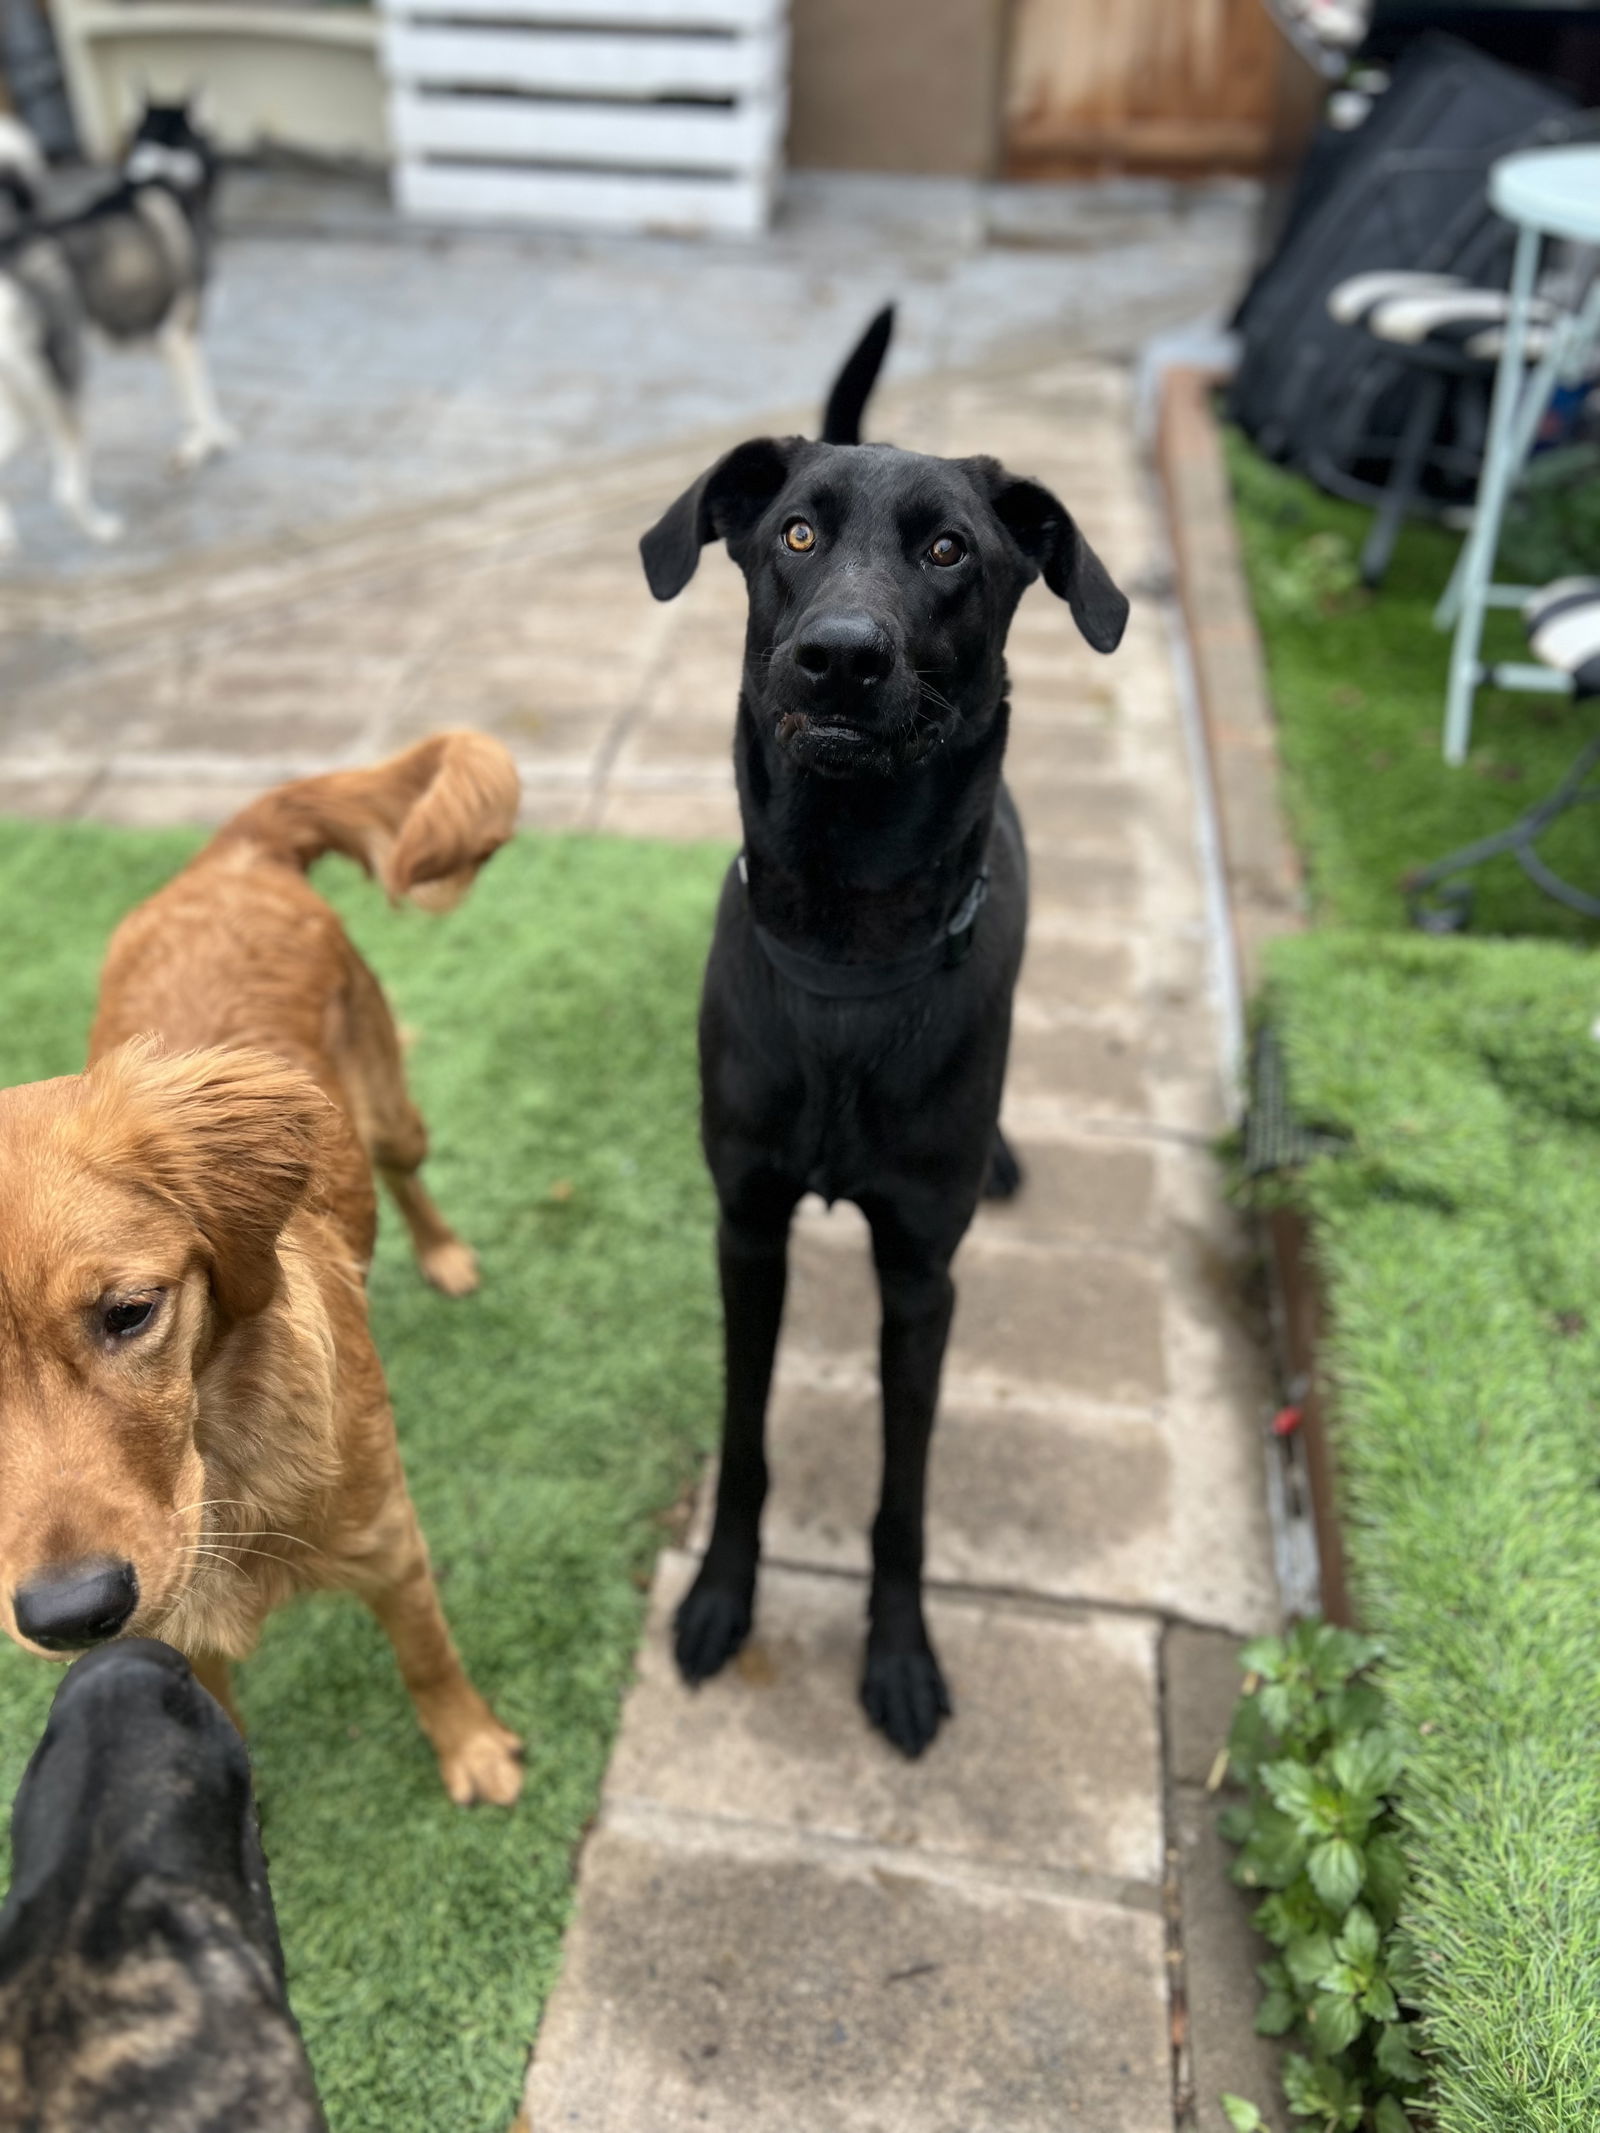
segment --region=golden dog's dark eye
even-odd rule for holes
[[[810,552],[816,545],[817,536],[814,527],[806,519],[797,517],[788,521],[783,530],[783,542],[793,553],[802,554]]]
[[[150,1298],[109,1305],[102,1311],[102,1322],[106,1333],[113,1338],[125,1338],[142,1330],[148,1325],[156,1309],[156,1298]]]
[[[955,533],[943,533],[930,544],[928,552],[929,560],[939,567],[950,567],[961,561],[967,554],[966,543]]]

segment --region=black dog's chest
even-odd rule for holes
[[[1010,993],[1021,948],[1021,908],[994,913],[968,962],[885,998],[861,1002],[817,999],[779,980],[737,911],[713,952],[702,1027],[704,1145],[721,1194],[737,1203],[758,1175],[784,1181],[790,1190],[863,1203],[925,1188],[952,1211],[978,1190],[996,1122],[1009,1035]]]
[[[1011,1002],[1027,923],[1026,861],[1015,811],[1002,787],[985,856],[990,887],[962,957],[902,985],[903,965],[893,971],[893,989],[865,998],[824,997],[786,974],[764,949],[739,870],[731,867],[725,882],[701,1004],[703,1144],[724,1208],[787,1201],[808,1190],[829,1199],[918,1208],[918,1220],[959,1238],[984,1178],[996,1128],[1010,1032]]]
[[[870,1031],[867,1051],[860,1044],[864,1016],[817,1013],[798,1051],[805,1091],[788,1152],[792,1173],[828,1202],[861,1197],[896,1143],[895,1121],[907,1122],[922,1102],[929,1064],[931,1002],[915,998],[894,1014],[871,1017],[883,1026]]]

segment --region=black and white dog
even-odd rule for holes
[[[712,1540],[675,1625],[677,1664],[690,1684],[715,1674],[751,1629],[766,1478],[764,1420],[784,1298],[790,1217],[805,1192],[856,1202],[869,1223],[882,1307],[883,1485],[875,1524],[863,1699],[869,1717],[908,1756],[920,1754],[952,1707],[924,1622],[921,1594],[926,1463],[954,1297],[949,1265],[983,1192],[1014,1192],[1021,1176],[997,1126],[1026,918],[1026,863],[1020,824],[1001,776],[1009,719],[1004,643],[1021,592],[1040,574],[1099,652],[1119,644],[1128,605],[1058,499],[990,459],[946,460],[856,441],[861,410],[888,339],[888,316],[877,318],[833,389],[822,441],[761,437],[732,449],[676,501],[640,544],[651,592],[670,600],[691,580],[703,544],[722,538],[748,581],[749,618],[734,744],[745,848],[724,884],[704,985],[700,1025],[703,1142],[718,1196],[726,1374],[722,1459]]]
[[[24,1775],[12,1816],[12,1887],[0,1915],[0,2127],[62,2133],[194,2133],[226,2127],[233,2133],[326,2133],[305,2052],[285,1995],[283,1962],[260,1843],[245,1748],[234,1726],[175,1650],[150,1639],[109,1644],[75,1662],[56,1693],[46,1732]]]
[[[31,434],[42,435],[52,454],[54,498],[87,536],[101,542],[117,538],[121,523],[93,500],[81,409],[88,330],[93,328],[115,344],[155,340],[170,368],[187,426],[174,455],[183,469],[194,468],[235,442],[215,403],[198,335],[202,296],[210,268],[217,156],[185,105],[147,105],[112,187],[77,213],[53,219],[41,209],[38,166],[19,148],[14,127],[0,141],[3,188],[13,206],[13,222],[0,241],[0,465]],[[0,502],[0,552],[15,545],[15,521]]]

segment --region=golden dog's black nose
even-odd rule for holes
[[[66,1565],[53,1565],[37,1573],[13,1593],[13,1608],[20,1635],[49,1651],[82,1650],[112,1638],[132,1616],[138,1601],[138,1578],[132,1563],[106,1558],[93,1558]]]

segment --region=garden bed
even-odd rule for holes
[[[725,850],[594,839],[524,837],[497,858],[462,911],[441,919],[394,911],[342,861],[318,876],[418,1039],[408,1071],[435,1140],[428,1181],[483,1259],[483,1292],[453,1303],[424,1288],[388,1209],[371,1283],[373,1325],[394,1396],[403,1454],[456,1635],[475,1679],[529,1744],[526,1791],[512,1814],[450,1806],[377,1627],[353,1600],[309,1601],[278,1616],[239,1677],[291,1983],[334,2133],[504,2133],[559,1954],[576,1847],[595,1806],[666,1515],[690,1483],[716,1415],[718,1359],[709,1195],[695,1133],[694,1001]],[[0,890],[9,932],[0,981],[0,1086],[80,1068],[104,942],[120,914],[171,875],[197,837],[0,821]],[[0,1651],[0,1797],[10,1800],[60,1674],[7,1642]]]
[[[1327,932],[1278,943],[1269,957],[1268,1011],[1285,1053],[1294,1109],[1342,1144],[1308,1163],[1289,1189],[1308,1220],[1330,1312],[1320,1365],[1336,1391],[1346,1556],[1357,1613],[1387,1648],[1381,1680],[1408,1758],[1399,1796],[1413,1883],[1404,1918],[1419,1953],[1434,2110],[1448,2133],[1564,2133],[1600,2122],[1600,2060],[1591,2048],[1600,1982],[1600,1440],[1600,1041],[1600,975],[1587,952],[1556,942],[1451,942]]]
[[[1275,1234],[1300,1239],[1299,1355],[1338,1450],[1338,1505],[1319,1505],[1352,1613],[1385,1650],[1376,1676],[1402,1770],[1393,1790],[1408,1868],[1401,1920],[1418,1952],[1414,1991],[1428,2073],[1421,2119],[1444,2133],[1560,2133],[1600,2122],[1600,2072],[1588,2043],[1600,1997],[1600,1932],[1593,1915],[1600,1814],[1600,1404],[1600,972],[1587,949],[1594,930],[1539,895],[1508,859],[1481,870],[1472,937],[1444,942],[1409,932],[1402,884],[1409,871],[1506,822],[1558,780],[1592,729],[1592,714],[1564,699],[1481,691],[1469,764],[1449,771],[1439,752],[1448,642],[1431,621],[1458,542],[1435,527],[1408,527],[1382,593],[1362,592],[1354,568],[1367,514],[1324,497],[1196,416],[1203,380],[1170,395],[1164,446],[1183,586],[1212,754],[1230,896],[1245,970],[1283,1054],[1292,1114],[1317,1133],[1317,1151],[1261,1192]],[[1392,2123],[1361,2076],[1375,2029],[1349,2054],[1334,2050],[1352,1959],[1290,1938],[1300,1964],[1270,1970],[1266,2027],[1295,2023],[1304,2060],[1289,2079],[1306,2117],[1330,2128]],[[1516,528],[1503,565],[1534,583],[1569,567],[1571,533],[1546,508]],[[1240,1870],[1257,1888],[1288,1887],[1258,1871],[1301,1781],[1284,1761],[1253,1792],[1256,1839]],[[1582,814],[1551,839],[1556,863],[1600,881],[1600,843]],[[1344,1812],[1332,1761],[1301,1800],[1300,1848]],[[1210,454],[1210,490],[1234,516],[1221,539],[1181,494]],[[1515,617],[1491,617],[1490,652],[1522,653]]]

